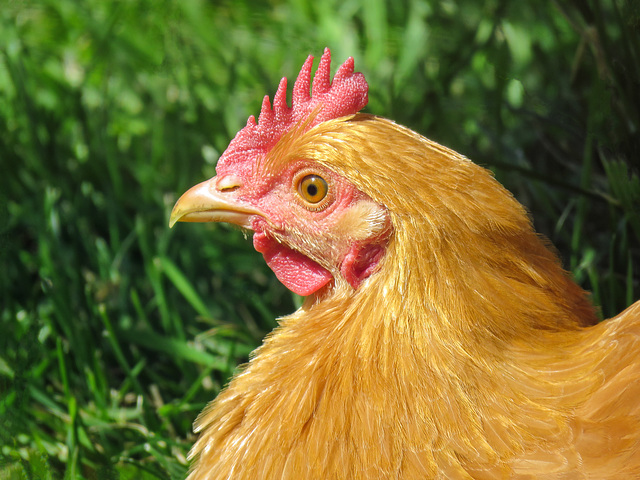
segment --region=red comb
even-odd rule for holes
[[[368,100],[368,85],[362,74],[358,72],[354,73],[354,61],[352,57],[348,58],[336,73],[332,82],[330,78],[330,69],[331,57],[330,50],[326,48],[319,63],[312,85],[311,84],[312,55],[307,58],[294,84],[292,102],[292,107],[287,106],[287,78],[282,79],[273,100],[273,109],[268,96],[264,97],[260,114],[257,123],[254,115],[250,116],[245,127],[239,131],[219,160],[217,169],[220,175],[220,168],[233,167],[236,173],[241,173],[236,169],[250,169],[256,162],[256,157],[265,155],[287,131],[309,118],[311,114],[317,112],[306,128],[310,128],[324,121],[356,113],[366,105]]]

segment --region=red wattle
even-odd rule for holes
[[[330,272],[301,253],[275,241],[260,232],[256,232],[253,237],[254,248],[263,255],[267,264],[274,272],[276,276],[285,286],[298,295],[307,296],[317,291],[331,281],[332,277]]]

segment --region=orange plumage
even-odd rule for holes
[[[331,92],[320,72],[314,81],[313,104],[299,116],[304,81],[296,85],[290,125],[262,144],[265,149],[247,148],[240,133],[218,166],[218,176],[188,191],[175,206],[171,221],[230,221],[255,231],[254,244],[287,287],[308,295],[300,310],[284,318],[243,370],[195,421],[200,437],[192,451],[194,462],[189,480],[215,479],[546,478],[636,478],[640,476],[640,364],[636,353],[640,336],[640,301],[615,318],[598,324],[586,294],[573,281],[534,230],[524,208],[485,170],[460,155],[386,119],[359,113],[361,99],[331,117],[322,101]],[[350,64],[333,81],[359,81]],[[256,138],[265,110],[258,121],[245,127]],[[319,68],[326,77],[329,55],[326,51]],[[320,75],[325,88],[315,88]],[[284,107],[276,98],[274,111]],[[311,68],[308,60],[300,77]]]

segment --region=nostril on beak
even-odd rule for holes
[[[221,192],[229,192],[235,190],[239,188],[243,185],[242,179],[235,175],[226,175],[217,179],[216,184],[216,188]]]

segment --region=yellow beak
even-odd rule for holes
[[[237,182],[230,183],[228,177],[219,182],[217,177],[212,178],[193,187],[183,194],[172,209],[169,225],[171,228],[177,221],[188,222],[227,222],[249,229],[251,228],[250,220],[253,215],[262,215],[259,210],[239,202],[233,193],[242,184]]]

